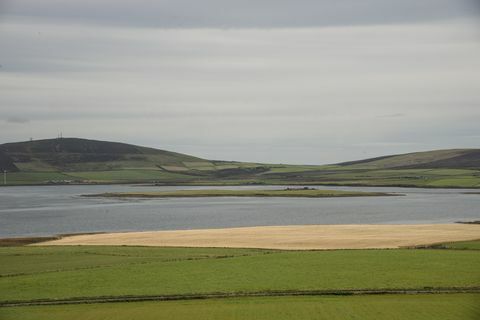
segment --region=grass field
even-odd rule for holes
[[[407,288],[464,287],[480,286],[480,254],[474,250],[358,250],[318,251],[294,251],[290,252],[265,250],[227,249],[150,248],[142,247],[79,247],[13,247],[1,249],[0,301],[12,300],[51,299],[79,297],[142,295],[195,294],[226,292],[260,292],[280,290],[318,290]]]
[[[156,170],[148,169],[126,169],[124,170],[96,171],[92,172],[73,172],[68,174],[76,179],[80,180],[101,182],[102,181],[118,182],[127,181],[155,181],[159,180],[172,181],[182,181],[183,178],[188,180],[189,176],[185,176],[180,173],[175,173],[162,171],[157,169]]]
[[[214,167],[208,167],[179,167],[175,170],[168,171],[157,168],[123,168],[111,170],[85,171],[29,171],[8,173],[8,185],[65,183],[155,183],[169,185],[246,185],[250,184],[269,185],[336,185],[393,186],[439,188],[480,188],[480,169],[405,169],[387,170],[355,169],[336,166],[321,166],[313,167],[299,166],[257,165],[262,169],[260,173],[254,171],[248,171],[249,166],[243,167],[239,165],[231,169],[217,169],[223,166],[219,164]],[[240,173],[230,175],[221,172],[223,170],[230,170],[237,171]]]
[[[241,249],[184,248],[158,248],[121,246],[101,247],[78,246],[72,247],[65,246],[53,247],[34,247],[25,246],[21,247],[0,247],[0,255],[2,263],[0,265],[0,277],[16,275],[35,274],[56,271],[64,271],[80,269],[87,269],[97,267],[111,267],[117,265],[125,265],[130,263],[165,262],[201,259],[210,259],[262,254],[272,252],[271,250]]]
[[[336,197],[374,196],[387,196],[392,194],[377,192],[365,192],[345,191],[327,190],[305,189],[300,189],[268,190],[186,190],[170,191],[148,192],[113,193],[108,193],[89,195],[87,196],[92,196],[130,198],[161,198],[184,197],[190,198],[195,197],[304,197],[313,198]]]
[[[275,184],[285,181],[302,183],[317,184],[348,185],[383,186],[428,187],[456,187],[475,188],[480,187],[480,170],[476,169],[431,169],[427,168],[423,169],[358,169],[354,166],[350,167],[330,166],[327,168],[321,168],[300,173],[290,173],[286,172],[280,173],[267,173],[262,175],[262,179],[268,183]]]
[[[418,319],[422,320],[475,319],[480,315],[480,293],[434,293],[442,289],[461,290],[480,287],[480,253],[477,241],[469,241],[458,245],[448,244],[452,249],[339,250],[329,251],[289,251],[248,249],[72,246],[64,247],[0,247],[0,305],[10,301],[32,304],[27,306],[0,306],[0,319],[200,319]],[[103,301],[107,298],[116,298],[119,303],[49,305],[39,306],[35,300],[42,299],[53,302],[59,299],[88,300],[93,303]],[[386,294],[339,295],[330,294],[347,290],[365,291],[373,289],[384,293],[394,289],[412,290],[410,295]],[[185,300],[176,301],[124,302],[126,298],[152,296],[175,296]],[[202,295],[231,295],[231,298],[192,300],[187,297],[193,294]],[[289,296],[290,294],[326,290],[332,293],[313,296]],[[432,292],[429,294],[412,294],[419,290]],[[252,294],[267,295],[262,297],[247,297]],[[288,295],[279,297],[280,292]]]
[[[112,320],[141,319],[145,320],[156,319],[179,319],[183,320],[198,319],[260,319],[267,320],[302,319],[306,320],[321,319],[337,320],[354,319],[396,320],[412,319],[419,320],[474,320],[480,318],[480,294],[442,294],[432,295],[347,296],[343,297],[332,296],[312,297],[270,297],[254,298],[183,301],[91,304],[85,305],[16,307],[0,309],[1,320],[52,320],[69,319],[73,320],[96,319]]]

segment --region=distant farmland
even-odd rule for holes
[[[480,149],[460,149],[442,150],[389,156],[330,165],[297,165],[250,163],[245,162],[208,160],[188,155],[162,150],[119,143],[71,138],[62,138],[4,144],[0,146],[0,169],[8,171],[8,185],[39,184],[92,184],[145,183],[165,185],[246,185],[284,184],[313,185],[317,184],[336,185],[393,186],[442,188],[451,187],[480,188]]]

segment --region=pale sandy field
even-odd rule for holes
[[[68,236],[60,239],[41,243],[34,245],[120,245],[143,246],[208,247],[258,248],[302,250],[315,249],[356,249],[379,248],[395,248],[439,243],[444,242],[480,239],[480,225],[454,224],[427,224],[423,225],[317,225],[295,226],[275,226],[192,230],[170,231],[135,232],[93,234]]]

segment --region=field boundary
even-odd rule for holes
[[[145,301],[168,301],[191,300],[215,299],[249,297],[271,297],[294,296],[324,296],[343,295],[347,296],[352,295],[379,295],[402,294],[408,294],[412,295],[419,294],[443,294],[466,293],[480,293],[480,287],[451,287],[447,288],[420,288],[390,289],[353,289],[331,290],[296,290],[274,291],[243,292],[223,293],[187,294],[165,295],[136,295],[114,296],[82,297],[78,297],[63,299],[46,299],[24,300],[4,301],[0,302],[0,307],[38,306],[45,305],[91,304],[96,303],[140,302]]]

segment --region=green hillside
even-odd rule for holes
[[[60,138],[34,141],[11,143],[0,145],[0,171],[8,170],[8,184],[41,184],[64,183],[121,183],[144,182],[175,183],[183,183],[200,180],[216,180],[226,177],[240,177],[253,175],[269,170],[260,165],[248,163],[217,161],[211,161],[188,155],[162,150],[121,143],[71,138]]]
[[[440,168],[480,168],[480,149],[450,149],[448,150],[442,150],[412,153],[397,155],[387,156],[357,161],[342,163],[338,165],[352,168],[381,169],[393,168],[400,169]]]
[[[442,150],[395,155],[330,165],[294,165],[250,163],[230,161],[215,161],[173,152],[121,143],[71,138],[52,139],[4,144],[0,146],[0,171],[7,170],[7,185],[30,184],[114,183],[140,183],[214,185],[261,184],[310,184],[385,186],[440,187],[459,187],[480,188],[480,149],[462,149]]]
[[[274,183],[288,180],[291,183],[341,185],[386,186],[419,187],[445,187],[480,188],[480,149],[451,149],[386,156],[319,167],[308,171],[300,172],[267,172],[263,177]]]

